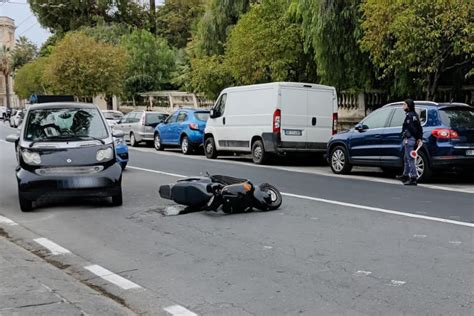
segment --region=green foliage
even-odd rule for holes
[[[216,99],[221,90],[234,84],[231,72],[223,62],[223,56],[211,56],[207,57],[193,59],[191,63],[192,67],[192,74],[191,83],[195,91],[202,93],[210,99]]]
[[[370,53],[371,59],[376,66],[380,68],[382,78],[391,78],[402,92],[409,93],[422,87],[428,99],[433,99],[436,93],[440,77],[450,70],[461,70],[458,80],[463,80],[472,69],[474,54],[474,6],[471,1],[461,0],[417,0],[407,2],[395,1],[386,3],[375,0],[366,0],[362,6],[363,18],[362,27],[365,32],[360,44],[363,49]]]
[[[125,66],[127,62],[127,54],[121,47],[117,47],[110,44],[101,43],[92,38],[80,33],[68,33],[56,46],[50,56],[50,63],[45,73],[45,77],[51,84],[54,91],[60,93],[69,94],[82,97],[87,96],[94,96],[101,93],[108,95],[119,94],[122,90],[125,72]]]
[[[56,32],[58,33],[53,34],[50,36],[48,38],[42,45],[39,52],[39,56],[42,57],[46,57],[50,55],[54,47],[64,36],[64,34],[60,32]]]
[[[24,65],[32,60],[37,57],[38,51],[37,46],[33,43],[23,36],[21,36],[16,40],[16,44],[12,53],[12,66],[13,70],[19,69]]]
[[[101,23],[94,27],[86,26],[82,27],[78,30],[86,35],[95,39],[100,42],[112,44],[119,45],[121,40],[122,36],[127,35],[131,33],[131,27],[125,24],[113,23],[107,24]]]
[[[28,63],[23,66],[16,72],[15,79],[14,91],[20,98],[25,99],[29,97],[33,94],[46,94],[48,90],[48,85],[44,78],[44,74],[48,66],[48,58],[44,57],[40,57]]]
[[[291,22],[286,14],[289,8],[290,1],[284,0],[263,0],[261,4],[254,5],[248,13],[243,15],[231,32],[227,44],[225,60],[237,84],[249,84],[276,81],[315,81],[314,64],[311,57],[304,53],[302,31],[300,24]]]
[[[29,4],[32,11],[38,19],[41,25],[49,29],[53,32],[66,32],[80,28],[82,26],[95,26],[99,21],[103,21],[107,23],[115,22],[122,23],[138,27],[146,27],[149,22],[148,19],[143,19],[148,13],[145,9],[134,1],[124,0],[69,0],[66,5],[64,1],[54,0],[30,0]]]
[[[374,73],[367,54],[361,52],[358,42],[361,37],[361,32],[359,22],[361,15],[359,7],[362,0],[323,0],[319,1],[307,0],[299,0],[299,8],[296,13],[301,16],[305,39],[306,52],[314,51],[314,60],[317,64],[318,74],[321,79],[321,83],[335,86],[339,91],[350,88],[355,89],[369,88],[373,81]]]
[[[162,37],[167,39],[170,45],[177,48],[185,48],[191,37],[191,32],[198,18],[202,16],[204,12],[204,0],[166,0],[163,6],[160,7],[157,13],[157,34]]]
[[[251,3],[258,2],[258,0],[209,0],[205,13],[198,25],[198,29],[194,39],[196,41],[194,53],[199,57],[217,55],[222,55],[224,52],[224,45],[231,28],[231,27],[237,23],[241,15],[248,11]]]
[[[138,92],[153,90],[159,90],[168,85],[171,79],[171,75],[175,66],[175,57],[174,52],[169,46],[166,40],[156,36],[145,30],[134,30],[131,34],[122,37],[122,45],[128,53],[130,57],[127,64],[127,78],[141,76],[136,78],[146,78],[142,76],[153,78],[153,84],[150,89],[139,91]],[[134,90],[125,91],[130,95],[134,95],[138,91]]]

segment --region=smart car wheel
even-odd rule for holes
[[[33,209],[32,204],[33,203],[32,201],[25,198],[24,198],[23,194],[19,193],[19,200],[20,208],[22,212],[29,212]]]
[[[348,156],[345,148],[341,146],[336,146],[331,152],[330,164],[332,171],[336,174],[346,174],[350,172],[352,168],[351,164],[349,162]]]
[[[191,144],[190,146],[189,140],[187,136],[184,136],[181,141],[181,150],[184,155],[189,155],[192,151]]]
[[[164,150],[164,147],[161,142],[161,138],[159,133],[156,133],[154,136],[154,146],[155,150],[160,151]]]
[[[135,137],[133,132],[132,134],[131,132],[130,137],[130,143],[132,147],[136,147],[138,146],[138,142],[137,142]]]
[[[206,138],[205,142],[204,147],[205,154],[208,159],[213,159],[217,158],[218,154],[216,148],[214,139],[211,135],[211,137]]]
[[[112,206],[121,206],[123,203],[122,195],[122,191],[120,187],[119,193],[116,194],[112,196]]]

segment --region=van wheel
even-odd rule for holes
[[[188,155],[191,154],[192,150],[191,143],[190,145],[189,140],[187,136],[184,136],[181,141],[181,150],[184,155]]]
[[[257,164],[264,164],[268,159],[268,153],[265,152],[264,146],[262,141],[261,140],[257,140],[253,143],[252,148],[252,158],[254,163]]]
[[[22,212],[28,212],[32,211],[33,207],[32,206],[32,201],[25,198],[23,196],[20,192],[19,194],[19,200],[20,208]]]
[[[161,138],[159,133],[156,133],[154,136],[154,146],[155,150],[159,151],[163,151],[164,149],[164,147],[161,142]]]
[[[331,152],[330,161],[330,165],[333,172],[333,173],[338,174],[347,174],[351,172],[352,166],[349,162],[349,158],[347,152],[345,148],[341,146],[336,146]]]
[[[416,158],[415,163],[417,174],[418,180],[419,182],[423,182],[429,179],[432,175],[432,171],[429,165],[429,161],[427,156],[424,152],[420,150],[418,153],[418,157]]]
[[[207,138],[206,138],[205,142],[204,147],[205,154],[208,159],[216,159],[218,155],[218,153],[216,149],[214,138],[212,136]]]
[[[136,147],[138,146],[138,142],[137,142],[135,137],[133,132],[132,134],[131,132],[130,137],[130,143],[132,147]]]
[[[120,186],[120,192],[112,196],[112,206],[121,206],[123,204],[122,191]]]

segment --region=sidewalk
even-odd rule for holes
[[[104,296],[80,282],[64,272],[44,261],[40,258],[0,236],[0,316],[22,315],[134,315],[134,313],[109,298]]]

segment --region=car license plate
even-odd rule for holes
[[[302,136],[302,130],[284,130],[285,134],[285,135],[290,136]]]
[[[469,156],[474,156],[474,150],[466,150],[466,155]]]

